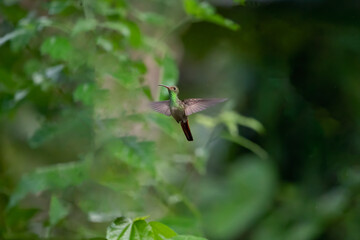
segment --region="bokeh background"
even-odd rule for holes
[[[107,228],[116,217],[136,218],[148,216],[147,221],[159,221],[180,235],[193,235],[188,239],[311,240],[360,239],[360,3],[356,0],[343,2],[330,0],[255,1],[227,0],[200,1],[192,0],[106,0],[102,1],[92,0],[2,0],[0,4],[0,239],[73,238],[105,238]],[[226,102],[189,118],[195,142],[187,142],[178,124],[172,119],[151,111],[147,105],[151,101],[167,98],[167,91],[156,86],[160,83],[179,86],[180,98],[205,97],[228,97]],[[134,239],[128,235],[118,239]]]

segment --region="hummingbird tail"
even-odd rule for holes
[[[182,122],[181,120],[181,126],[186,137],[188,141],[193,141],[193,139],[190,129],[189,125],[188,120],[186,122]]]

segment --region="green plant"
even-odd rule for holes
[[[141,3],[115,0],[97,1],[93,0],[36,2],[26,5],[10,0],[0,4],[1,12],[12,30],[0,38],[1,52],[9,58],[0,66],[1,90],[1,121],[20,118],[26,111],[30,112],[25,127],[19,129],[20,138],[13,137],[10,144],[20,145],[18,153],[7,155],[8,159],[15,158],[21,168],[15,171],[14,186],[3,190],[9,198],[6,209],[2,214],[6,221],[0,223],[4,228],[1,234],[6,237],[29,237],[35,235],[42,237],[58,236],[67,237],[98,237],[108,222],[119,216],[135,217],[146,214],[154,218],[175,219],[171,225],[190,234],[201,235],[201,213],[181,188],[189,176],[180,173],[189,163],[200,173],[204,172],[206,154],[201,154],[204,149],[194,149],[183,144],[184,138],[175,133],[178,126],[157,114],[146,111],[146,102],[157,96],[150,91],[149,85],[155,85],[160,81],[166,84],[176,84],[179,75],[176,60],[176,52],[172,51],[168,41],[171,34],[188,21],[201,20],[209,21],[234,30],[239,29],[237,24],[217,14],[210,4],[193,0],[185,0],[183,4],[186,13],[178,11],[181,1],[153,2],[154,11],[141,11]],[[132,221],[123,217],[114,221],[108,229],[107,239],[202,239],[197,237],[177,235],[173,230],[158,222],[147,222],[141,217]],[[198,121],[211,129],[224,122],[230,129],[238,123],[259,130],[260,124],[253,120],[242,121],[237,114],[229,112],[216,120],[199,116]],[[176,151],[182,154],[182,161],[177,163],[173,145],[161,148],[170,139],[180,146]],[[161,139],[156,136],[159,128],[164,134]],[[29,231],[29,222],[38,226]],[[159,75],[152,75],[152,71],[159,71]],[[135,231],[133,235],[128,235],[127,231]],[[39,219],[33,221],[35,214]],[[11,169],[18,167],[10,164]],[[233,137],[239,134],[232,132]],[[155,12],[165,8],[163,12]]]

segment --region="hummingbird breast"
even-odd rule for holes
[[[171,114],[176,121],[178,122],[183,121],[181,122],[186,122],[187,118],[187,116],[185,114],[185,108],[181,107],[172,107],[170,108]]]

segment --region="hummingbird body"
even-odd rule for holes
[[[171,91],[170,92],[170,112],[172,116],[178,123],[181,121],[186,121],[187,119],[187,117],[185,113],[185,104],[180,100],[175,92]]]
[[[159,85],[164,87],[168,89],[169,95],[169,100],[165,101],[152,102],[150,105],[155,111],[159,112],[168,116],[172,116],[177,122],[181,124],[183,130],[186,137],[188,141],[193,141],[193,139],[188,122],[188,116],[194,113],[204,110],[209,107],[217,103],[225,101],[227,99],[201,99],[197,98],[193,99],[186,99],[183,101],[178,98],[179,89],[175,86],[171,86]]]

